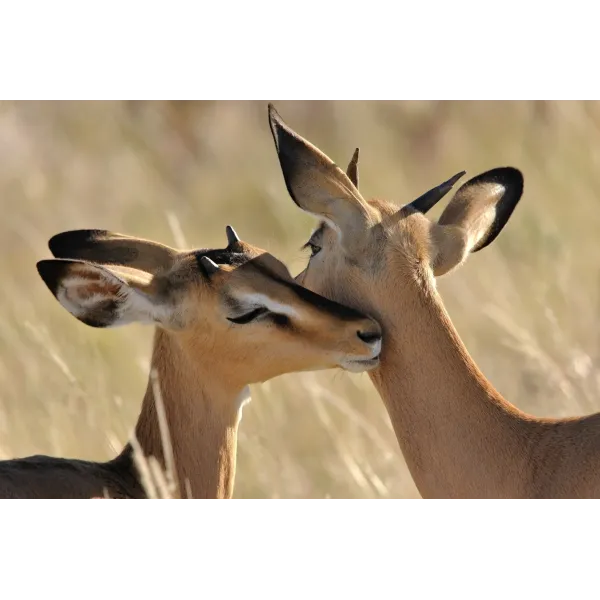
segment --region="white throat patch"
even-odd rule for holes
[[[249,386],[245,386],[242,390],[238,396],[235,401],[236,407],[238,413],[238,417],[237,424],[239,424],[242,418],[243,407],[251,401],[251,395]]]

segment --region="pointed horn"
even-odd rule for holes
[[[235,230],[229,225],[227,225],[226,228],[226,234],[228,243],[228,247],[233,245],[239,242],[241,240],[240,239]]]
[[[217,272],[220,267],[216,263],[206,256],[201,256],[200,262],[207,272],[208,275],[210,276]]]
[[[463,171],[458,173],[443,183],[430,190],[412,202],[408,206],[424,214],[428,211],[451,190],[454,184],[467,173]]]
[[[358,170],[359,148],[356,148],[347,169],[346,173],[348,177],[352,182],[358,190],[358,185],[359,179]]]

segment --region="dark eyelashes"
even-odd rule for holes
[[[290,326],[290,319],[285,315],[277,313],[271,313],[267,308],[258,308],[239,317],[234,318],[226,317],[231,322],[237,324],[246,324],[254,320],[260,316],[267,314],[276,325],[282,327],[286,327]]]
[[[259,316],[268,312],[269,311],[265,308],[260,307],[256,309],[237,318],[233,318],[227,317],[228,321],[238,324],[244,324],[248,323],[253,320]]]
[[[314,256],[320,252],[322,248],[311,240],[308,241],[308,242],[301,247],[301,251],[303,251],[309,249],[311,253],[311,257]]]

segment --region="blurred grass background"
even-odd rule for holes
[[[46,241],[57,232],[74,228],[101,228],[154,239],[176,246],[223,247],[226,224],[231,223],[243,238],[281,257],[296,275],[308,257],[299,251],[315,221],[295,207],[285,189],[268,127],[266,102],[210,102],[0,102],[0,236],[2,289],[0,313],[0,458],[42,453],[99,460],[111,458],[125,442],[136,419],[147,380],[152,330],[139,324],[105,332],[83,326],[58,305],[36,273],[35,261],[50,256]],[[539,416],[582,414],[600,409],[599,269],[600,265],[600,102],[368,102],[275,102],[284,120],[345,167],[356,145],[361,148],[360,185],[363,194],[405,203],[463,168],[468,177],[495,166],[514,165],[525,173],[524,197],[499,239],[459,271],[440,280],[439,288],[460,335],[488,378],[514,404]],[[240,427],[236,497],[418,497],[381,403],[367,376],[328,371],[284,376],[254,388]]]

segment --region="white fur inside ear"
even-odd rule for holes
[[[158,320],[157,310],[148,297],[141,292],[131,288],[126,288],[119,296],[120,300],[117,320],[109,327],[114,327],[124,325],[135,322],[143,324],[151,324]]]
[[[469,224],[468,233],[469,240],[468,245],[469,251],[474,247],[491,228],[496,218],[496,204],[488,207],[484,210]],[[499,189],[503,189],[501,185]]]
[[[451,225],[442,225],[432,224],[430,231],[430,264],[436,277],[443,275],[456,268],[465,261],[468,255],[468,232],[457,226]]]
[[[90,286],[101,284],[100,280],[74,275],[66,277],[62,280],[56,294],[57,299],[64,308],[76,317],[83,317],[95,308],[98,304],[107,300],[108,298],[106,294],[100,291],[90,291]]]
[[[114,318],[105,324],[107,328],[120,326],[135,322],[150,324],[163,315],[157,314],[161,312],[144,293],[133,288],[119,278],[107,272],[81,269],[79,273],[75,270],[72,274],[63,278],[57,291],[56,296],[62,306],[77,318],[86,319],[93,318],[95,312],[105,304],[114,302]]]

